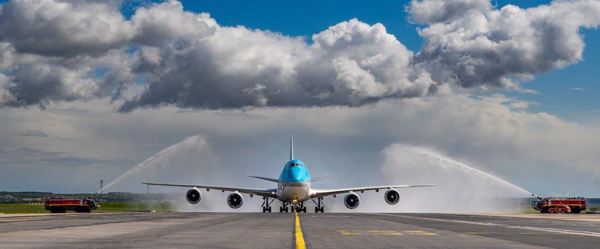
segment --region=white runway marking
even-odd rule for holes
[[[527,230],[531,231],[546,232],[563,234],[576,235],[595,237],[600,237],[600,233],[596,232],[575,230],[561,229],[530,226],[511,225],[489,222],[482,222],[461,220],[451,219],[443,219],[433,218],[417,217],[400,215],[382,214],[373,214],[376,215],[395,217],[399,217],[417,219],[436,221],[457,223],[487,226],[491,226],[502,227],[506,228]]]

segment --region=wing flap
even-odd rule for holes
[[[313,190],[311,194],[311,198],[328,196],[331,195],[347,193],[351,192],[355,192],[374,191],[392,189],[405,188],[426,187],[430,187],[437,186],[434,184],[422,184],[418,185],[395,185],[377,186],[363,187],[347,188],[337,189],[317,190]]]
[[[254,195],[276,198],[276,189],[260,189],[240,188],[236,187],[218,186],[201,185],[189,184],[181,184],[161,183],[145,182],[141,183],[151,186],[157,186],[178,187],[197,188],[201,189],[205,189],[208,191],[212,189],[217,190],[231,192],[237,192]]]

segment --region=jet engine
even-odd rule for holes
[[[243,204],[243,198],[241,194],[236,192],[231,194],[227,197],[227,203],[231,208],[236,209],[240,208]]]
[[[394,205],[398,203],[400,199],[400,195],[398,191],[394,189],[390,189],[385,192],[384,197],[385,201],[390,205]]]
[[[344,202],[345,206],[349,209],[354,209],[358,207],[360,203],[360,199],[358,195],[352,192],[351,192],[344,197]]]
[[[193,188],[189,190],[188,190],[186,194],[186,200],[191,204],[196,204],[200,202],[201,198],[201,194],[198,188]]]

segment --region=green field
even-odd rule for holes
[[[14,214],[29,213],[43,213],[47,212],[44,208],[44,206],[42,205],[20,204],[18,203],[4,203],[0,204],[0,213]]]
[[[102,202],[104,203],[99,203],[100,207],[92,212],[96,213],[97,212],[146,212],[150,211],[163,212],[167,212],[172,210],[169,202]],[[38,205],[15,203],[2,203],[0,206],[0,213],[13,214],[40,213],[48,213],[50,212],[45,210],[43,205]]]
[[[163,212],[167,212],[172,210],[170,202],[105,202],[103,203],[99,203],[100,207],[92,212],[145,212],[150,211]]]

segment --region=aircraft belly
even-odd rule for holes
[[[285,200],[290,201],[301,201],[307,198],[309,194],[310,190],[310,188],[309,184],[305,183],[296,183],[292,185],[290,184],[286,185],[283,189],[282,194]]]

